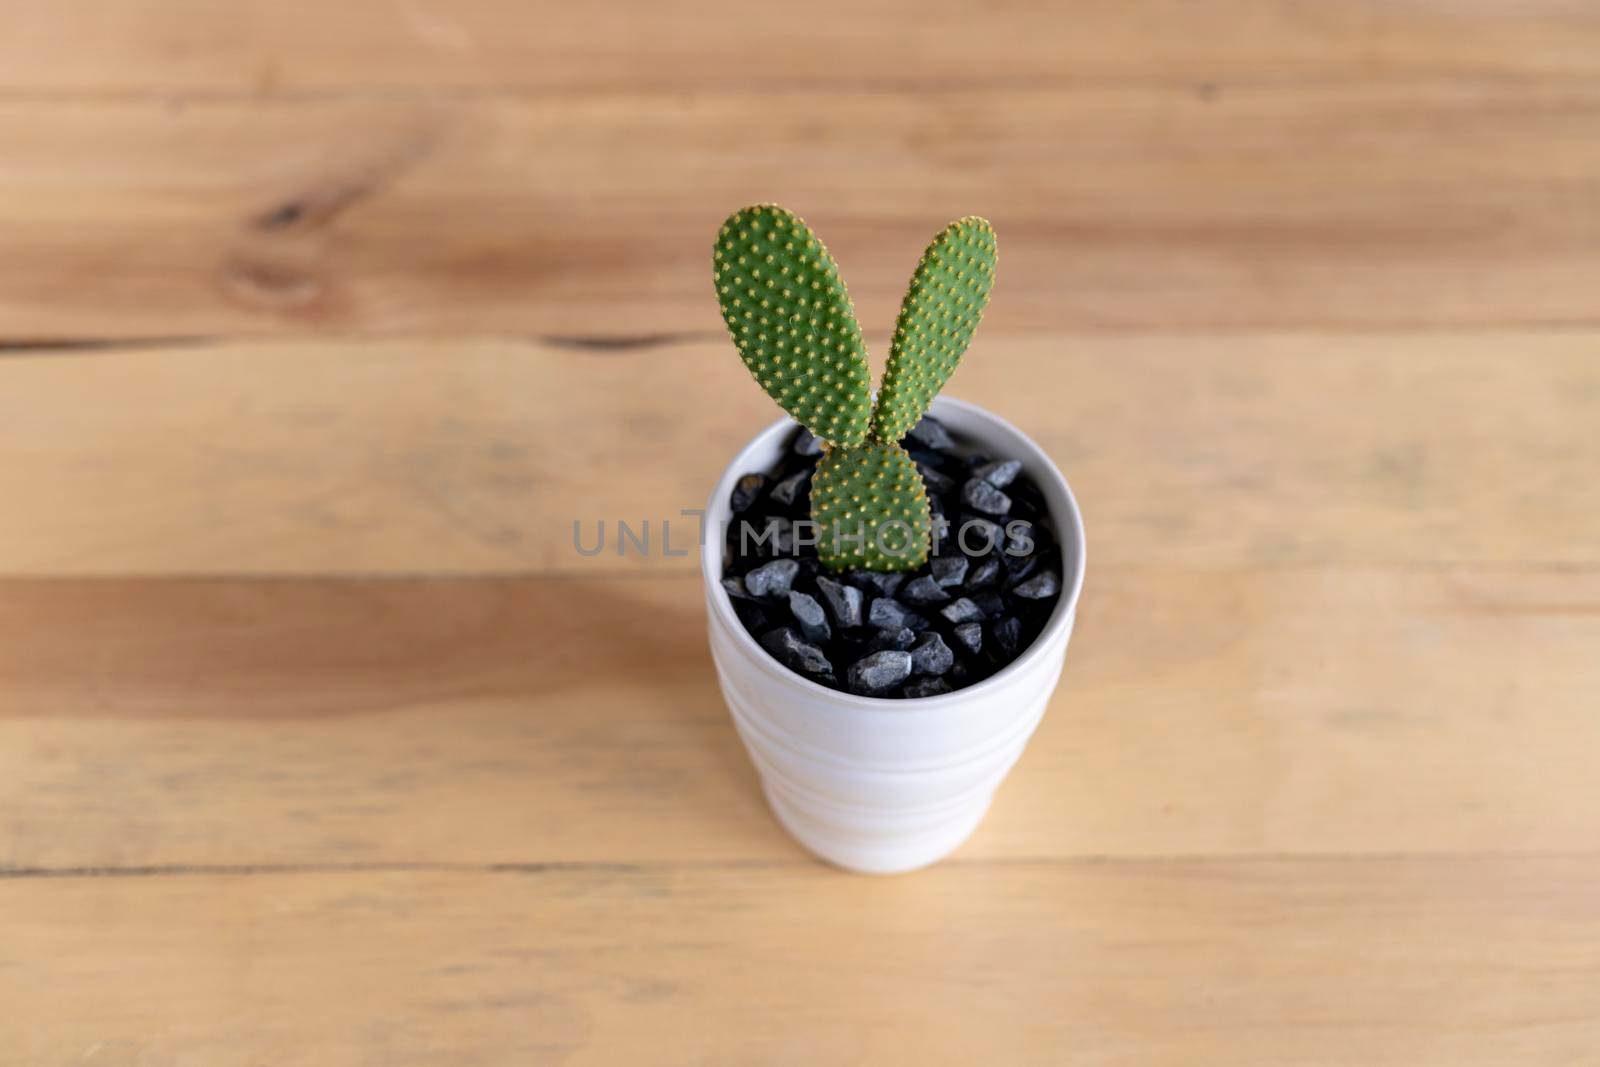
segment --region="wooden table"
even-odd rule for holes
[[[0,81],[0,1063],[121,1065],[834,1064],[1593,1064],[1600,1059],[1600,7],[1573,2],[1173,2],[752,5],[680,0],[623,8],[488,0],[107,0],[94,4],[3,4]],[[1063,689],[981,830],[945,865],[895,880],[845,876],[807,859],[771,819],[716,692],[693,559],[581,558],[570,545],[573,519],[657,520],[698,504],[730,453],[774,413],[725,343],[709,285],[709,241],[726,211],[765,198],[799,209],[833,245],[880,359],[903,279],[934,229],[968,211],[992,217],[1003,248],[996,302],[950,392],[1007,414],[1056,456],[1083,501],[1092,561]]]

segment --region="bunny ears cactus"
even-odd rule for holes
[[[950,223],[923,252],[902,303],[876,405],[870,395],[866,345],[836,264],[824,245],[798,216],[776,205],[764,204],[738,210],[723,223],[714,247],[713,274],[723,317],[745,365],[774,400],[828,446],[812,486],[812,517],[819,530],[819,557],[829,569],[911,570],[925,562],[930,546],[931,518],[922,479],[899,441],[917,422],[960,361],[987,304],[994,277],[996,242],[990,223],[973,215]]]

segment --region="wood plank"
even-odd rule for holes
[[[581,88],[738,89],[1070,84],[1140,80],[1164,83],[1360,80],[1370,82],[1409,78],[1575,78],[1600,74],[1600,13],[1570,0],[1478,0],[1469,6],[1369,1],[1308,5],[1286,0],[1219,0],[1203,5],[1154,0],[1057,5],[1036,1],[974,8],[961,0],[809,5],[804,19],[783,8],[714,1],[665,0],[604,13],[582,5],[500,0],[405,1],[351,0],[332,7],[302,0],[103,0],[93,5],[7,3],[0,45],[0,90],[72,92],[288,93],[363,90],[555,90]]]
[[[1188,860],[1009,867],[951,865],[911,878],[867,881],[816,869],[589,869],[522,872],[295,873],[269,876],[1,881],[0,1058],[17,1063],[179,1064],[576,1064],[1013,1064],[1452,1065],[1584,1063],[1600,1040],[1593,990],[1600,981],[1600,860],[1588,857],[1241,861]]]
[[[0,361],[0,501],[0,574],[617,572],[692,573],[696,559],[661,557],[660,521],[674,519],[674,551],[682,551],[696,526],[679,511],[700,507],[725,462],[778,412],[721,341],[599,352],[503,341],[261,343]],[[1030,337],[981,335],[949,390],[1003,413],[1039,439],[1072,480],[1088,520],[1093,565],[1271,566],[1291,564],[1600,563],[1600,502],[1591,486],[1600,462],[1600,333],[1508,332],[1473,335]],[[591,541],[599,520],[652,521],[654,555],[580,557],[572,546],[575,519]]]
[[[801,856],[768,814],[719,696],[704,643],[700,585],[692,579],[312,581],[16,581],[0,583],[0,867],[15,869],[267,864],[797,861]],[[1103,567],[1091,574],[1062,690],[982,829],[959,855],[984,859],[1108,855],[1587,850],[1600,838],[1600,811],[1592,801],[1600,736],[1600,573],[1593,571],[1416,572],[1366,569],[1207,571]]]
[[[545,98],[343,98],[297,101],[11,101],[0,104],[0,340],[132,338],[329,331],[627,337],[720,329],[707,278],[708,241],[729,209],[776,198],[811,218],[835,250],[868,326],[886,330],[916,254],[943,220],[976,210],[995,220],[1004,252],[990,331],[1415,326],[1596,323],[1600,312],[1600,210],[1590,192],[1600,173],[1600,86],[1574,85],[1231,89],[1211,96],[1160,88],[933,93],[589,94]]]

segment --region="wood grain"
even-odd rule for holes
[[[698,522],[680,511],[700,507],[726,461],[778,413],[721,340],[609,352],[502,341],[373,342],[234,343],[229,345],[11,360],[0,367],[0,454],[0,497],[24,521],[0,523],[0,574],[563,573],[692,573],[698,559],[661,555],[661,520],[673,520],[673,552],[693,548]],[[949,391],[992,408],[1035,435],[1063,467],[1088,517],[1094,565],[1600,564],[1600,498],[1586,490],[1600,464],[1600,333],[1503,331],[1486,334],[1220,337],[980,336]],[[572,522],[592,548],[599,520],[653,525],[652,555],[577,554]]]
[[[867,325],[886,331],[916,255],[942,220],[979,210],[993,219],[1001,240],[1000,288],[984,331],[1302,328],[1599,323],[1600,216],[1591,193],[1600,176],[1600,86],[1534,85],[1232,89],[1215,95],[1146,87],[944,93],[580,94],[564,99],[343,98],[302,101],[0,101],[0,247],[0,339],[15,348],[46,342],[328,331],[417,335],[452,333],[634,338],[668,333],[713,336],[720,327],[708,284],[708,240],[732,206],[773,198],[796,207],[832,245]]]
[[[1277,1065],[1583,1063],[1600,1039],[1592,995],[1600,977],[1600,863],[1592,857],[1176,861],[949,866],[910,878],[849,880],[808,865],[727,869],[602,867],[521,872],[342,872],[0,882],[0,913],[22,920],[0,946],[0,1056],[9,1062],[242,1065],[382,1064],[1024,1063],[1109,1064],[1271,1063]]]
[[[367,863],[722,862],[802,858],[767,813],[719,697],[704,643],[702,591],[694,578],[605,580],[0,582],[0,866],[16,870]],[[1104,568],[1092,572],[1066,674],[1051,711],[964,858],[1577,850],[1600,840],[1600,811],[1592,802],[1600,695],[1600,576],[1594,572],[1220,571]]]
[[[1600,199],[1600,7],[1563,0],[1278,0],[730,5],[718,0],[599,6],[492,0],[105,0],[89,5],[0,2],[0,967],[0,1063],[127,1067],[562,1064],[1548,1065],[1590,1063],[1600,1042],[1600,724]],[[1092,562],[1062,689],[983,827],[948,864],[907,878],[848,878],[807,859],[768,814],[710,673],[694,558],[578,557],[572,520],[678,520],[774,409],[731,357],[708,287],[708,238],[731,207],[774,198],[802,211],[832,245],[879,354],[907,273],[939,222],[975,210],[994,219],[1003,248],[996,302],[951,391],[1012,418],[1062,464],[1084,507]]]
[[[712,0],[668,0],[600,13],[584,5],[494,0],[351,0],[332,7],[303,0],[102,0],[91,7],[68,4],[10,4],[0,47],[0,89],[14,92],[276,94],[370,91],[561,91],[648,87],[670,90],[872,87],[925,88],[1144,81],[1165,84],[1357,81],[1364,84],[1407,79],[1573,79],[1600,74],[1600,16],[1588,5],[1567,0],[1475,0],[1469,6],[1373,0],[1320,5],[1281,0],[1218,0],[1202,5],[1162,0],[1096,0],[1064,7],[1037,0],[984,7],[980,21],[962,0],[894,0],[875,4],[812,3],[801,19],[785,8]]]

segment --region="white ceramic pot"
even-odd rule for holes
[[[724,697],[776,816],[798,842],[823,859],[850,870],[874,873],[904,872],[933,863],[956,849],[980,823],[995,791],[1021,753],[1044,712],[1062,669],[1084,575],[1085,549],[1082,517],[1065,478],[1036,444],[1009,423],[973,405],[940,396],[930,411],[956,435],[990,455],[1019,460],[1045,497],[1062,551],[1062,594],[1044,630],[1022,656],[989,679],[945,695],[911,700],[861,697],[830,689],[796,674],[773,659],[744,628],[720,582],[731,491],[740,475],[775,468],[795,424],[786,418],[772,424],[737,455],[722,476],[708,503],[702,561],[711,647]]]

